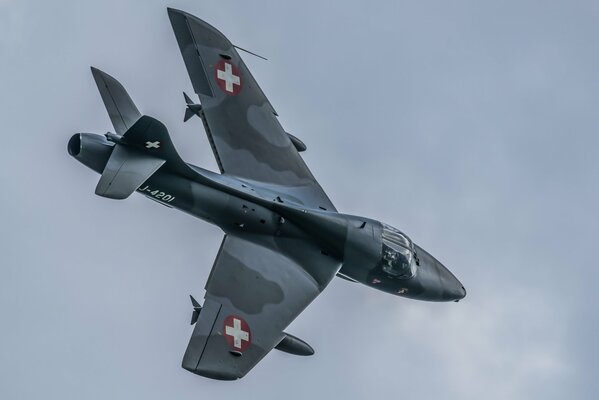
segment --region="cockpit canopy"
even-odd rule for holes
[[[382,239],[382,243],[383,247],[382,252],[381,266],[384,272],[396,278],[403,279],[408,279],[413,277],[416,272],[416,263],[413,243],[404,233],[388,225],[383,224]]]

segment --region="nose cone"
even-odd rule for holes
[[[466,296],[466,290],[462,284],[446,267],[427,252],[417,246],[417,254],[420,260],[420,265],[417,271],[417,277],[423,289],[423,295],[427,297],[427,300],[438,301],[458,301],[462,299]]]
[[[458,301],[466,297],[467,293],[467,292],[464,286],[462,284],[459,294],[459,298],[455,301]]]
[[[450,271],[446,269],[452,276],[452,281],[446,283],[447,290],[449,293],[448,297],[449,299],[457,302],[465,297],[467,293],[463,285]]]
[[[464,287],[460,281],[444,266],[440,263],[436,263],[435,267],[439,276],[439,280],[442,287],[441,294],[443,301],[458,301],[462,299],[466,296],[466,291]]]

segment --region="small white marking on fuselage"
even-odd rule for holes
[[[156,141],[152,142],[148,141],[147,140],[145,148],[146,147],[148,149],[159,149],[160,147],[160,141]]]

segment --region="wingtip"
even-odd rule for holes
[[[207,30],[221,39],[222,39],[225,44],[229,46],[233,46],[232,44],[226,36],[216,28],[207,22],[196,16],[187,12],[173,8],[167,7],[167,11],[173,27],[176,31],[179,29],[186,31],[190,29],[189,24],[197,24],[196,28],[200,28],[200,35],[201,33],[201,29]]]
[[[175,8],[169,7],[167,7],[167,14],[170,16],[180,15],[185,16],[189,15],[189,14],[181,10]]]
[[[93,66],[90,66],[90,69],[93,76],[96,76],[102,74],[102,71],[100,69]]]
[[[90,69],[94,77],[108,77],[114,79],[113,77],[100,69],[96,67],[92,66],[91,65]]]

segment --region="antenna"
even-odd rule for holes
[[[235,45],[232,46],[239,50],[240,50],[255,56],[264,60],[268,61],[268,59],[255,53],[240,47]]]

